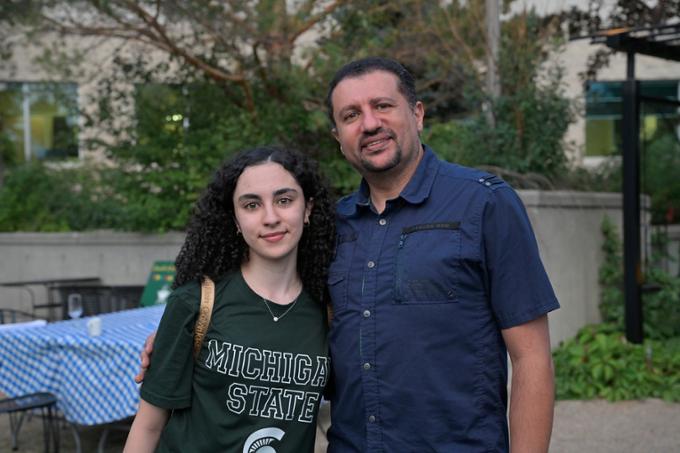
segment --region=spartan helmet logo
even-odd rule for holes
[[[275,441],[279,441],[284,437],[285,432],[278,428],[271,427],[258,430],[253,433],[246,439],[243,450],[243,453],[276,453],[276,450],[269,445]]]

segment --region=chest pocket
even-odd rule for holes
[[[455,302],[458,296],[457,285],[461,249],[460,222],[441,222],[415,225],[403,229],[397,247],[395,274],[394,300],[396,304],[450,303]]]
[[[347,304],[350,266],[358,237],[356,233],[351,233],[347,234],[338,234],[336,238],[336,244],[334,258],[330,266],[328,278],[327,282],[332,304],[333,310],[337,312],[345,308]]]

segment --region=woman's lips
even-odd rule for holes
[[[263,235],[261,235],[261,238],[269,242],[276,242],[280,241],[284,237],[286,233],[284,232],[277,232],[275,233],[271,233]]]

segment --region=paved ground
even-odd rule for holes
[[[645,400],[610,403],[603,401],[562,401],[557,404],[550,453],[680,453],[680,403],[671,404],[658,400]]]
[[[602,401],[562,401],[557,403],[551,453],[680,453],[680,404],[672,404],[657,400],[645,400],[614,403]],[[40,419],[32,419],[22,428],[19,453],[42,453],[42,436]],[[84,453],[95,452],[101,429],[88,429],[82,433]],[[8,419],[6,415],[0,418],[0,453],[10,452]],[[121,452],[125,439],[125,433],[113,432],[107,445],[106,453]],[[73,439],[69,431],[64,430],[62,434],[61,452],[74,452]]]

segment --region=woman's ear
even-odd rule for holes
[[[314,199],[310,197],[310,199],[306,201],[305,209],[304,224],[307,225],[310,223],[310,216],[314,206]]]

